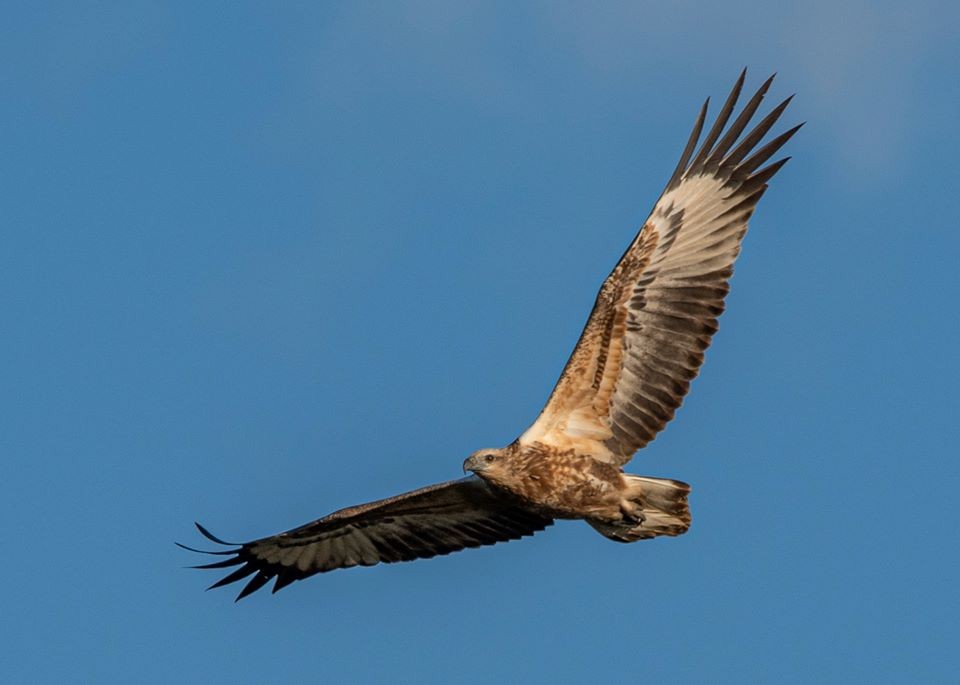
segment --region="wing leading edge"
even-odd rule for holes
[[[553,520],[533,511],[511,496],[490,486],[475,476],[433,485],[393,497],[341,510],[313,522],[280,534],[244,543],[226,543],[196,523],[198,530],[211,542],[236,548],[222,551],[204,551],[180,545],[188,550],[227,557],[223,560],[193,567],[204,569],[222,569],[239,567],[212,585],[210,589],[230,584],[252,576],[238,596],[237,601],[261,588],[276,577],[273,593],[293,582],[318,573],[360,565],[366,566],[425,558],[521,538],[542,530],[551,524]]]

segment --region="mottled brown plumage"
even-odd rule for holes
[[[749,220],[769,181],[787,159],[762,167],[800,127],[792,128],[756,149],[789,103],[789,97],[744,135],[774,77],[767,80],[727,128],[745,79],[743,72],[702,144],[697,148],[708,108],[705,102],[676,169],[647,221],[603,284],[580,339],[539,417],[522,436],[505,448],[476,451],[463,464],[476,475],[340,511],[296,529],[213,553],[227,558],[199,568],[237,568],[212,587],[250,577],[238,600],[276,578],[274,591],[310,575],[346,567],[424,558],[517,538],[542,530],[556,519],[583,519],[608,538],[622,542],[683,533],[689,528],[688,486],[680,481],[624,474],[621,469],[638,449],[649,443],[673,416],[699,370],[723,309],[729,279]],[[218,544],[226,544],[198,525],[202,534]]]

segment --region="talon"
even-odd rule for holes
[[[634,524],[644,523],[645,519],[640,508],[631,502],[623,501],[620,506],[622,519],[627,522]]]

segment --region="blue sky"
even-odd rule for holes
[[[6,324],[0,340],[0,514],[5,544],[2,676],[7,682],[489,682],[493,680],[544,682],[950,682],[958,670],[957,402],[958,102],[957,8],[950,3],[878,3],[802,3],[461,4],[21,3],[7,7],[0,45],[0,311]],[[691,482],[694,525],[685,537],[617,546],[580,523],[563,523],[532,539],[423,562],[333,573],[234,604],[232,591],[202,592],[215,577],[180,568],[197,560],[172,542],[197,543],[194,518],[230,540],[269,535],[345,506],[458,476],[462,459],[476,448],[507,444],[537,415],[576,340],[599,285],[644,218],[671,171],[704,96],[723,97],[744,64],[751,87],[776,70],[773,98],[798,93],[784,122],[808,121],[751,224],[718,336],[678,417],[629,469]]]

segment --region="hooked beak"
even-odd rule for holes
[[[478,455],[474,454],[463,462],[463,469],[464,473],[471,472],[477,474],[483,471],[487,468],[487,463]]]

